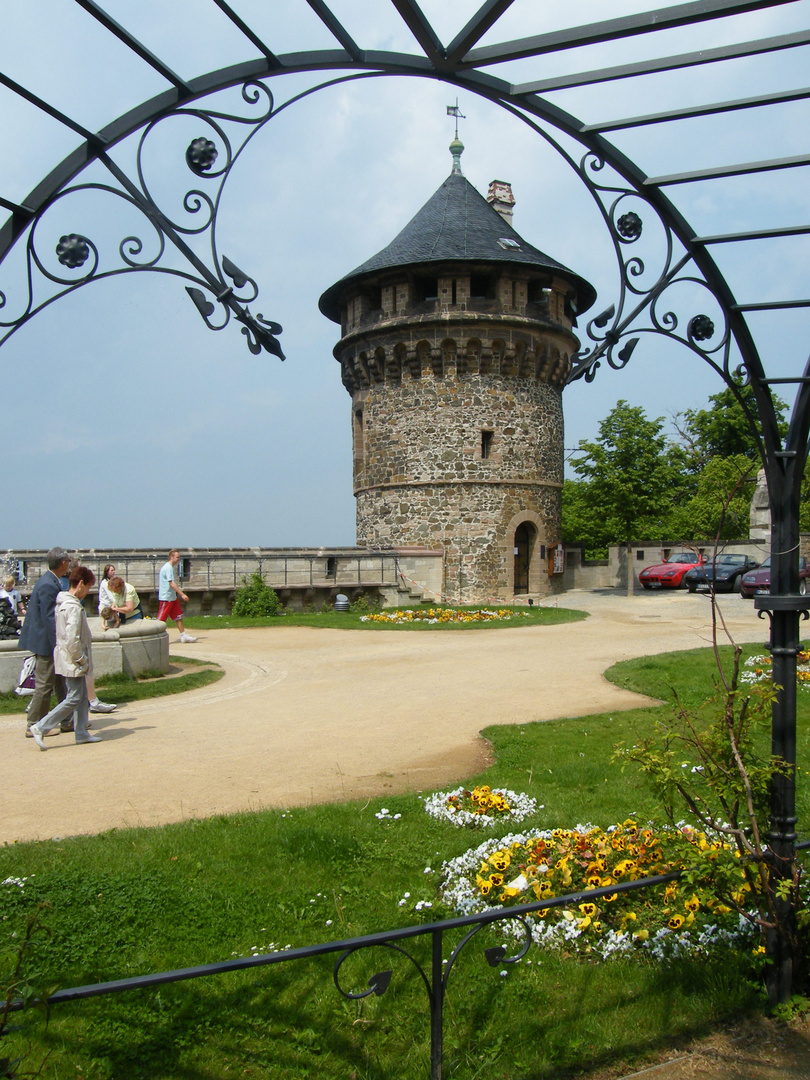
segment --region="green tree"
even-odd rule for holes
[[[710,458],[699,475],[692,496],[673,509],[670,521],[672,535],[693,540],[738,539],[748,535],[750,520],[750,509],[757,476],[757,465],[742,453],[733,456]]]
[[[731,458],[741,456],[758,465],[760,459],[755,435],[745,411],[730,388],[726,387],[709,398],[710,407],[706,409],[688,410],[675,416],[674,421],[683,446],[690,471],[699,474],[713,457]],[[749,386],[742,386],[738,390],[748,412],[756,421],[757,411],[753,391]],[[781,437],[787,433],[787,423],[785,417],[786,403],[774,395],[773,401]]]
[[[580,441],[578,448],[580,456],[572,461],[572,468],[582,482],[582,486],[568,488],[563,494],[563,536],[570,535],[574,522],[588,528],[588,534],[580,537],[588,549],[598,549],[617,542],[628,543],[635,539],[660,540],[668,538],[670,511],[684,489],[685,460],[682,448],[670,442],[663,431],[664,418],[649,420],[641,407],[633,407],[621,399],[599,426],[599,434],[596,442]]]
[[[578,544],[582,542],[585,546],[585,558],[606,558],[608,546],[616,540],[610,536],[603,521],[600,517],[589,496],[590,485],[584,481],[566,479],[563,486],[562,501],[562,543]]]
[[[673,515],[674,535],[683,535],[695,539],[735,539],[747,536],[750,522],[750,503],[761,463],[755,432],[750,423],[748,413],[758,424],[756,404],[751,386],[738,387],[745,409],[729,387],[709,397],[709,408],[686,411],[675,416],[674,421],[684,452],[687,469],[692,478],[688,500]],[[773,401],[780,435],[784,438],[788,425],[785,419],[786,403],[774,395]]]

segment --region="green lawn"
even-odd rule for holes
[[[208,819],[176,825],[0,848],[0,880],[26,877],[25,883],[0,885],[0,945],[11,945],[25,915],[40,902],[49,904],[41,916],[52,932],[35,955],[36,984],[78,985],[353,936],[445,917],[436,895],[437,871],[444,860],[460,854],[485,837],[427,817],[417,792],[396,797]],[[210,1080],[227,1077],[423,1080],[428,1074],[428,1016],[425,988],[411,963],[386,949],[352,959],[343,970],[351,990],[360,991],[375,971],[393,969],[392,985],[383,996],[348,1002],[335,991],[329,957],[58,1006],[46,1026],[34,1011],[11,1017],[18,1029],[0,1041],[0,1055],[23,1053],[33,1069],[48,1051],[47,1076]],[[504,976],[484,962],[483,949],[504,939],[489,930],[464,950],[450,978],[445,1015],[445,1076],[534,1080],[580,1076],[584,1070],[619,1062],[641,1068],[647,1054],[667,1039],[695,1034],[725,1017],[761,1007],[761,994],[742,956],[726,955],[722,962],[680,961],[664,966],[642,961],[589,962],[536,950]],[[591,823],[606,826],[632,815],[660,820],[653,795],[611,761],[614,749],[648,731],[667,705],[626,712],[486,729],[498,759],[492,767],[465,782],[507,787],[533,795],[545,808],[518,829]],[[710,649],[621,663],[608,672],[613,681],[659,698],[668,698],[673,687],[699,701],[710,692],[714,668]],[[806,764],[810,747],[810,691],[799,692],[799,761]],[[810,800],[803,784],[799,791],[800,822],[808,822]],[[412,948],[429,971],[430,951],[426,940]],[[431,901],[435,907],[417,912],[418,901]]]

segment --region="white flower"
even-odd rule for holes
[[[536,800],[523,793],[516,793],[508,789],[498,788],[492,789],[492,794],[501,795],[509,805],[509,812],[496,815],[478,814],[449,803],[450,798],[462,796],[466,789],[461,786],[451,791],[437,793],[424,799],[425,811],[435,819],[448,821],[457,826],[475,826],[489,829],[500,821],[507,820],[518,822],[530,816],[543,807],[538,807]]]

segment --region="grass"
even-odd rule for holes
[[[222,678],[225,672],[217,665],[187,657],[170,656],[170,665],[192,668],[198,667],[202,670],[191,670],[178,675],[166,675],[159,671],[147,671],[134,678],[122,673],[99,677],[96,681],[96,688],[104,690],[103,699],[111,703],[120,704],[182,693],[208,685]],[[30,699],[9,692],[0,694],[0,715],[23,714],[27,703]],[[56,698],[52,697],[52,705],[56,704]]]
[[[420,898],[436,902],[435,873],[442,861],[481,841],[482,834],[429,819],[414,793],[393,798],[221,817],[166,826],[0,848],[0,878],[27,877],[24,887],[0,886],[0,949],[38,901],[50,904],[43,917],[54,933],[35,957],[40,982],[70,986],[248,955],[253,951],[323,942],[443,917],[440,907],[417,913]],[[46,1028],[34,1012],[13,1018],[22,1026],[2,1041],[34,1067],[48,1051],[47,1075],[54,1077],[212,1080],[233,1075],[288,1080],[317,1076],[329,1080],[421,1080],[428,1075],[428,1017],[425,989],[414,967],[403,957],[383,949],[351,958],[342,972],[351,991],[363,991],[372,973],[389,968],[395,972],[387,994],[349,1002],[335,991],[329,957],[58,1006]],[[711,1023],[758,1007],[761,998],[742,956],[726,956],[722,962],[588,964],[562,955],[541,955],[535,950],[503,977],[484,960],[483,949],[502,940],[496,932],[484,931],[464,950],[450,978],[445,1013],[445,1077],[551,1080],[622,1062],[639,1066],[663,1040],[699,1034]],[[627,712],[487,729],[497,760],[490,769],[466,780],[525,791],[545,806],[531,825],[611,824],[632,814],[657,818],[652,794],[610,762],[615,747],[648,730],[665,705]],[[713,661],[709,649],[620,663],[608,673],[612,681],[663,699],[673,686],[701,701],[712,687]],[[799,761],[807,764],[810,747],[810,692],[799,692]],[[425,940],[412,948],[429,971],[429,943]],[[810,802],[804,789],[799,800],[800,822],[808,821]],[[384,806],[401,819],[384,823],[374,816]]]
[[[483,627],[490,629],[538,625],[548,626],[581,620],[589,617],[587,612],[557,607],[492,605],[499,610],[509,610],[519,613],[517,617],[508,621],[488,623],[473,623],[438,625],[425,622],[402,624],[382,624],[362,621],[366,611],[352,611],[338,614],[332,610],[301,612],[289,611],[277,616],[259,617],[224,615],[190,616],[185,617],[185,625],[191,630],[205,630],[231,628],[270,628],[282,626],[301,626],[328,629],[407,632],[420,631],[444,632],[459,629],[477,629]],[[446,606],[438,605],[421,605],[421,610],[431,607],[437,610],[445,610]],[[453,608],[459,611],[475,609]]]

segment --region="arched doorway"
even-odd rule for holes
[[[530,522],[524,521],[515,529],[514,546],[514,595],[521,595],[529,592],[530,572],[532,558],[537,532],[535,526]]]

